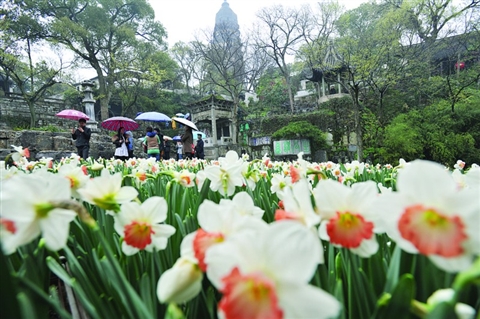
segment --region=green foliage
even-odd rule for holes
[[[365,158],[368,158],[370,161],[375,162],[379,156],[381,142],[383,139],[384,133],[384,129],[381,124],[378,117],[372,112],[368,109],[364,109],[364,111],[362,114],[363,131],[364,153]]]
[[[412,160],[418,158],[423,158],[423,144],[421,140],[422,136],[420,129],[410,125],[415,123],[420,116],[419,111],[414,110],[409,113],[400,115],[394,119],[392,123],[386,127],[385,132],[383,148],[381,152],[386,162],[396,162],[399,158],[403,158],[407,160]]]
[[[317,127],[306,121],[297,121],[290,123],[286,126],[280,129],[273,133],[272,138],[277,139],[293,139],[306,138],[310,139],[312,151],[313,153],[317,150],[325,150],[328,146],[326,140],[326,134],[319,129]]]
[[[46,45],[42,41],[41,35],[43,31],[39,20],[36,16],[29,15],[15,7],[13,3],[11,10],[6,10],[2,16],[3,23],[0,23],[0,72],[5,75],[15,84],[16,90],[28,105],[30,113],[30,127],[34,127],[36,123],[35,103],[44,97],[49,89],[53,86],[58,83],[56,78],[63,68],[61,61],[55,61],[55,57],[51,57],[47,60],[34,60],[35,52]]]
[[[40,127],[32,128],[32,130],[40,131],[51,132],[61,132],[66,130],[63,130],[57,126],[53,125],[47,125]]]
[[[271,116],[263,119],[255,124],[255,130],[257,131],[257,135],[262,136],[270,136],[277,131],[293,122],[306,121],[316,127],[323,129],[326,127],[329,114],[327,111],[318,111],[307,114],[283,115]]]
[[[81,102],[84,96],[84,94],[76,89],[70,86],[69,85],[63,93],[63,97],[65,101],[66,105],[68,105],[71,107],[77,106],[81,106]]]
[[[23,117],[7,115],[2,115],[1,119],[6,125],[14,130],[24,130],[29,128],[30,126],[30,120]]]
[[[38,17],[38,21],[44,22],[43,31],[38,36],[52,43],[60,45],[74,53],[76,57],[83,60],[94,68],[97,74],[99,82],[99,96],[102,118],[108,117],[108,105],[118,80],[131,77],[123,71],[131,70],[146,72],[154,78],[164,77],[163,69],[158,64],[150,65],[150,69],[141,65],[155,61],[156,52],[166,49],[164,41],[166,33],[162,25],[154,20],[154,11],[146,0],[128,1],[122,0],[68,1],[56,0],[39,2],[32,0],[27,0],[18,4],[21,10],[31,17]]]
[[[457,104],[456,111],[452,113],[449,101],[444,100],[420,110],[414,110],[396,117],[386,128],[383,148],[381,153],[387,162],[395,162],[402,157],[408,160],[422,158],[439,162],[452,166],[459,158],[471,164],[477,162],[480,155],[480,137],[478,120],[480,113],[480,93],[470,95],[470,100],[465,100]]]
[[[285,79],[278,71],[272,71],[267,73],[260,78],[258,86],[256,92],[259,99],[258,105],[262,107],[267,110],[270,109],[277,109],[288,103],[288,90]]]

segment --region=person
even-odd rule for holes
[[[195,154],[198,159],[204,159],[204,142],[202,139],[202,134],[197,134],[197,143],[195,147]]]
[[[128,148],[129,141],[128,143],[128,137],[125,133],[124,127],[120,127],[117,132],[117,134],[113,136],[112,141],[115,145],[116,147],[115,151],[114,156],[115,159],[119,159],[124,161],[128,159],[129,155]]]
[[[89,143],[91,135],[91,129],[86,126],[86,119],[82,118],[78,120],[79,124],[77,128],[71,130],[72,139],[76,141],[75,144],[78,154],[81,158],[86,159],[89,157],[89,153],[90,143]]]
[[[164,140],[163,135],[160,131],[160,129],[156,127],[155,129],[154,127],[154,132],[156,133],[159,138],[159,143],[160,159],[163,159],[164,157]]]
[[[181,159],[183,159],[183,146],[181,142],[179,141],[178,141],[176,146],[177,148],[177,155],[176,159],[177,161]]]
[[[124,134],[126,134],[128,143],[127,142],[128,152],[128,158],[133,158],[134,156],[134,144],[133,133],[130,131],[128,131]]]
[[[160,159],[160,140],[156,133],[151,126],[148,126],[146,130],[147,133],[142,143],[144,145],[147,147],[147,153],[149,158],[154,157],[155,157],[158,162]]]
[[[170,141],[166,140],[164,140],[164,154],[163,158],[166,160],[170,159],[170,154],[171,148]]]
[[[185,159],[192,159],[193,155],[193,137],[192,128],[185,126],[185,131],[181,138],[181,139],[183,146],[183,152],[185,155]]]

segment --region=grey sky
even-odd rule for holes
[[[213,29],[215,21],[215,15],[219,11],[224,0],[148,0],[156,12],[156,19],[162,23],[167,30],[168,34],[168,43],[171,47],[176,41],[182,41],[187,42],[194,39],[195,31],[198,30]],[[262,8],[278,4],[289,7],[305,4],[316,5],[320,0],[228,0],[231,9],[237,14],[239,24],[241,30],[249,27],[252,23],[255,17],[255,13]],[[367,0],[339,0],[340,4],[344,5],[348,10],[356,7]]]

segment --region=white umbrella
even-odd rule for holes
[[[157,122],[170,122],[171,120],[171,118],[164,114],[159,112],[146,112],[138,115],[135,119],[135,120],[139,120]]]
[[[171,119],[177,122],[187,126],[197,131],[199,131],[199,130],[194,123],[186,119],[182,118],[175,117]]]

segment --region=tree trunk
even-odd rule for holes
[[[355,130],[356,134],[357,154],[357,160],[361,162],[363,161],[363,139],[361,112],[360,106],[357,98],[354,101],[354,112]]]
[[[27,45],[28,49],[27,49],[29,64],[29,72],[30,88],[30,92],[34,92],[34,81],[33,77],[34,71],[33,62],[31,54],[31,49],[30,40],[31,39],[27,38]],[[29,107],[30,115],[30,128],[34,128],[36,125],[36,116],[34,102],[28,99],[25,99]],[[24,96],[26,92],[25,89],[21,89]]]
[[[36,117],[35,108],[35,104],[33,101],[26,99],[25,100],[29,108],[30,114],[30,128],[32,128],[36,127]]]
[[[287,74],[287,76],[285,76],[288,93],[289,98],[290,108],[292,115],[294,112],[294,100],[291,86],[290,82],[290,78]]]
[[[354,84],[356,83],[352,79],[352,83],[349,88],[350,94],[352,98],[353,102],[354,112],[354,121],[356,137],[357,151],[357,160],[361,162],[363,161],[363,136],[362,125],[361,110],[361,106],[359,100],[359,91],[360,89],[358,84]]]
[[[103,73],[102,69],[98,63],[95,64],[91,63],[91,65],[95,67],[94,68],[96,71],[98,79],[99,86],[100,106],[100,117],[102,118],[96,120],[102,121],[106,120],[109,116],[108,107],[111,96],[111,93],[108,92],[108,85],[107,80]]]
[[[101,119],[99,120],[103,121],[106,120],[109,116],[108,108],[109,100],[106,98],[108,97],[104,97],[100,99],[100,105]]]
[[[238,138],[238,108],[239,102],[238,98],[234,98],[234,103],[232,121],[232,142],[233,144],[237,144]]]

